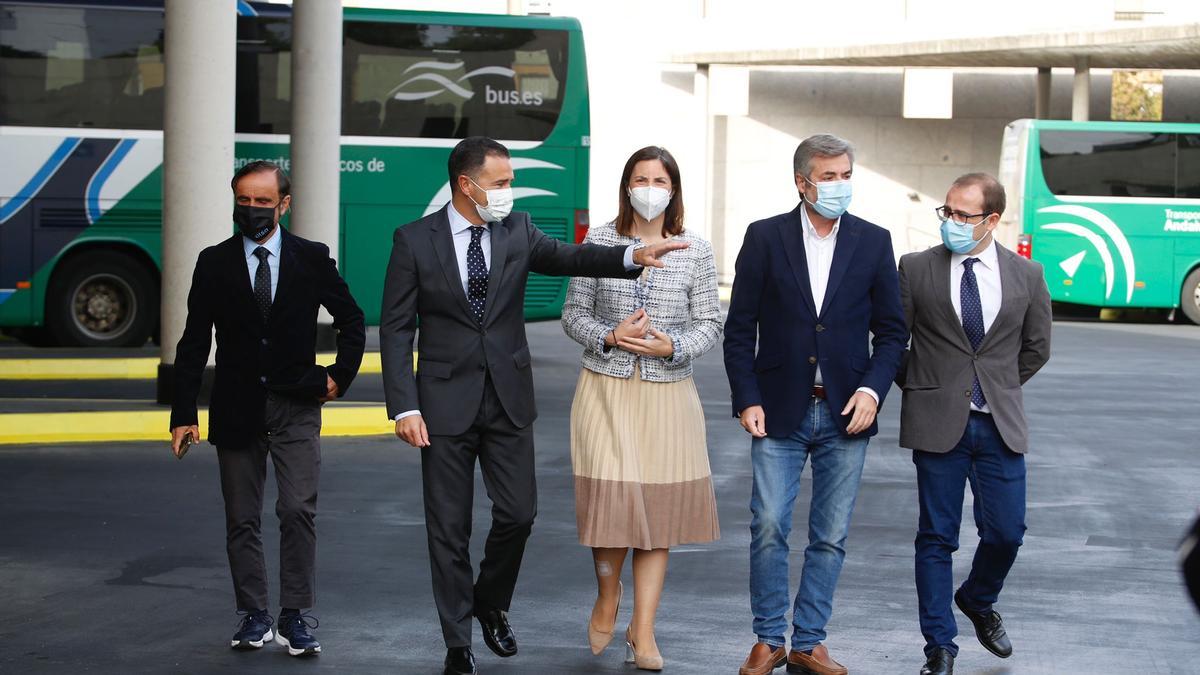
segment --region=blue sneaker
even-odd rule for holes
[[[306,614],[292,613],[281,613],[278,620],[275,641],[288,649],[288,653],[292,656],[306,656],[319,654],[321,650],[320,644],[309,632],[310,628],[314,629],[319,626],[319,622],[316,618]]]
[[[262,648],[265,643],[273,640],[273,634],[271,628],[273,621],[266,609],[252,612],[239,611],[238,613],[243,616],[238,630],[233,637],[231,641],[232,648],[241,650]]]

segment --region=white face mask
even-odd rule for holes
[[[670,202],[672,195],[671,191],[663,188],[651,186],[642,186],[627,189],[631,205],[638,214],[648,221],[653,220],[665,211]]]
[[[468,197],[474,202],[479,216],[486,222],[493,223],[503,220],[511,212],[513,204],[513,192],[511,187],[506,188],[484,189],[468,177],[472,184],[486,193],[488,202],[486,206],[479,205],[468,193]]]

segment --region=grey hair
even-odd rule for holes
[[[799,144],[795,152],[793,161],[794,173],[808,177],[811,170],[812,160],[816,157],[835,157],[847,154],[853,166],[854,160],[854,147],[849,141],[830,134],[817,134],[807,138]]]

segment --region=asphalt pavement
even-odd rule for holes
[[[0,673],[213,673],[235,669],[266,673],[439,673],[443,650],[431,595],[423,522],[418,454],[392,438],[326,438],[318,519],[318,636],[325,650],[317,659],[294,660],[277,646],[248,654],[227,648],[237,623],[223,545],[223,519],[212,446],[200,445],[181,462],[171,458],[165,442],[0,447]],[[1031,428],[1027,537],[999,604],[1016,652],[1003,662],[982,650],[962,616],[958,674],[1200,673],[1200,616],[1185,597],[1173,550],[1200,502],[1200,419],[1196,404],[1200,327],[1058,322],[1050,364],[1025,388]],[[588,651],[585,631],[594,590],[589,552],[577,544],[567,435],[570,400],[578,373],[579,348],[552,322],[529,325],[541,416],[536,424],[540,508],[511,615],[522,649],[516,658],[499,660],[475,638],[482,673],[630,673],[616,644],[599,658]],[[881,414],[881,434],[871,443],[827,644],[852,673],[917,673],[922,661],[912,563],[917,515],[915,477],[910,453],[897,448],[899,393],[893,390]],[[669,672],[733,674],[753,643],[748,602],[749,439],[732,420],[719,351],[697,362],[697,385],[703,401],[723,535],[718,543],[674,550],[656,634]],[[44,383],[0,381],[0,404],[10,411],[41,397],[113,405],[153,398],[152,381]],[[798,579],[810,490],[806,479],[792,537],[793,593]],[[975,545],[969,491],[956,576],[965,576]],[[474,561],[478,561],[488,521],[488,502],[477,480]],[[271,485],[263,524],[271,570],[276,570],[277,532]],[[382,401],[378,375],[361,377],[349,394],[356,401]],[[622,630],[630,612],[627,602],[618,625]]]

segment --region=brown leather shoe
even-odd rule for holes
[[[787,655],[784,647],[776,647],[759,641],[752,649],[749,655],[739,670],[739,675],[768,675],[775,669],[787,663]]]
[[[787,660],[787,672],[791,673],[809,675],[847,675],[848,671],[845,667],[833,660],[829,655],[828,651],[824,645],[817,645],[810,656],[794,649],[789,654]]]

